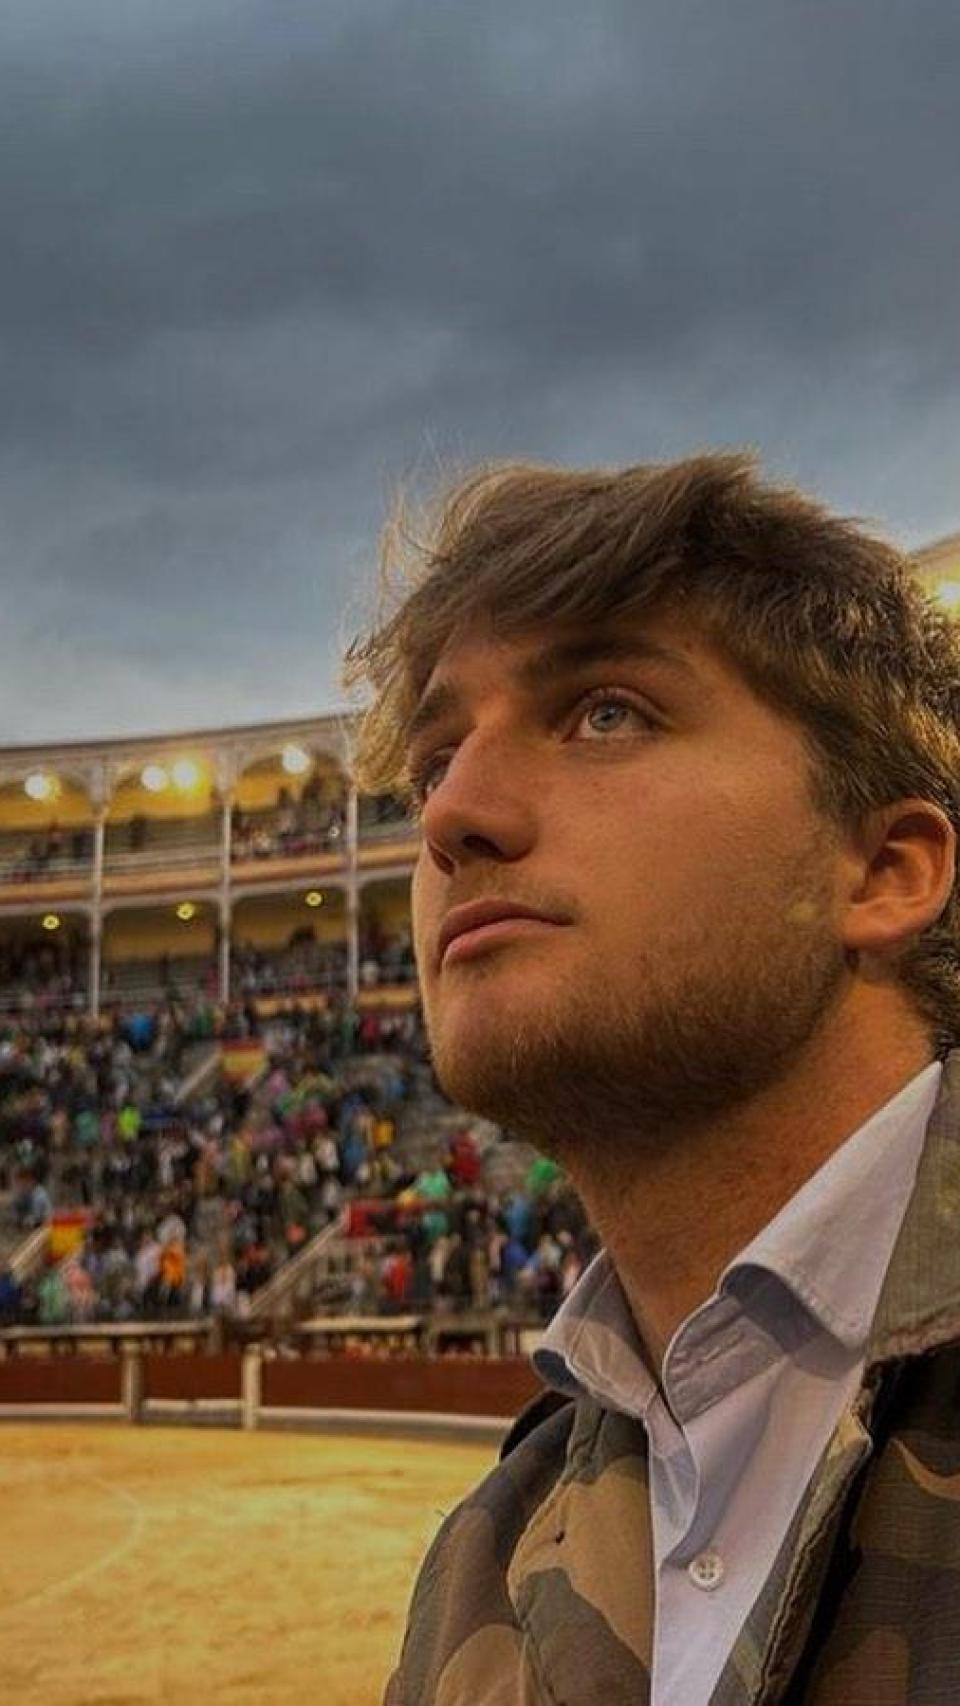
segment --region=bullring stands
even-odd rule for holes
[[[0,1031],[0,1182],[6,1197],[5,1271],[0,1271],[0,1322],[22,1326],[255,1316],[268,1287],[299,1315],[486,1311],[506,1304],[544,1318],[577,1277],[593,1246],[579,1206],[545,1165],[522,1153],[510,1160],[492,1132],[477,1138],[433,1086],[416,1013],[374,1015],[346,1007],[290,1004],[260,1013],[253,1002],[223,1006],[199,1000],[98,1017],[51,1012],[9,1020]],[[10,1272],[9,1259],[39,1224],[48,1226],[48,1242],[31,1271]],[[304,1289],[276,1284],[329,1227]]]

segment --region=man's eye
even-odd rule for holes
[[[449,754],[434,754],[410,767],[409,778],[415,803],[418,807],[422,806],[428,798],[434,786],[441,780],[446,766],[449,762]]]
[[[585,738],[594,739],[631,733],[640,725],[646,728],[652,726],[654,719],[643,707],[627,696],[605,690],[599,691],[586,702],[577,719],[577,729],[586,728]]]

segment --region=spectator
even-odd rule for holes
[[[27,1175],[25,1190],[20,1200],[21,1204],[17,1217],[20,1225],[25,1229],[37,1228],[47,1223],[52,1216],[52,1205],[49,1192],[40,1177]]]
[[[161,1246],[150,1230],[144,1230],[135,1257],[135,1293],[139,1306],[146,1314],[156,1302],[160,1271]]]
[[[22,1300],[22,1289],[9,1263],[0,1263],[0,1325],[7,1326],[12,1325],[18,1318]]]
[[[186,1278],[186,1255],[183,1241],[174,1239],[160,1247],[158,1301],[163,1312],[175,1312],[183,1303]]]
[[[237,1312],[237,1277],[235,1267],[228,1255],[224,1253],[212,1272],[210,1283],[210,1306],[214,1313],[232,1315]]]
[[[381,1276],[388,1307],[398,1310],[408,1305],[412,1288],[413,1268],[409,1251],[401,1240],[393,1243],[389,1248],[383,1262]]]

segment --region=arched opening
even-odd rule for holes
[[[343,774],[332,757],[291,743],[281,750],[259,758],[249,764],[237,781],[231,818],[231,859],[235,863],[281,858],[292,858],[340,851],[345,835],[347,788]]]
[[[364,884],[360,894],[360,989],[414,984],[417,976],[413,955],[410,909],[410,878],[392,878]]]
[[[110,870],[189,864],[220,857],[222,814],[208,763],[186,751],[174,757],[147,761],[119,783],[110,801],[105,828],[105,867]]]
[[[326,993],[347,989],[347,917],[344,893],[335,887],[316,887],[293,893],[253,896],[237,901],[232,914],[231,993],[234,1000],[256,995]]]
[[[13,883],[44,881],[90,869],[94,842],[94,814],[91,800],[79,781],[38,766],[21,778],[0,785],[0,882]]]
[[[101,974],[101,999],[105,1005],[205,994],[215,998],[218,987],[217,949],[219,932],[218,911],[212,903],[185,899],[160,905],[115,908],[106,914],[103,924]]]
[[[9,1014],[47,1008],[84,1010],[88,1003],[90,940],[89,920],[85,914],[52,908],[46,912],[0,920],[0,1011]]]

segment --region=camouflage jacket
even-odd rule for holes
[[[861,1391],[840,1422],[801,1503],[773,1569],[732,1650],[708,1706],[956,1706],[960,1699],[960,1050],[948,1057],[914,1189],[880,1297]],[[387,1688],[386,1706],[611,1706],[648,1701],[653,1612],[652,1556],[644,1431],[639,1423],[582,1397],[573,1402],[545,1392],[518,1420],[504,1444],[499,1465],[444,1522],[421,1568],[398,1667]]]

